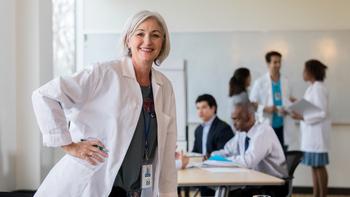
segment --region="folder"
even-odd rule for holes
[[[290,114],[293,110],[294,111],[302,115],[307,115],[321,112],[322,110],[318,107],[310,102],[303,98],[304,99],[299,100],[295,102],[291,105],[290,105],[287,110]]]
[[[217,155],[213,155],[215,156],[212,156],[207,160],[203,162],[204,165],[212,167],[239,167],[239,165],[233,161],[225,157]]]

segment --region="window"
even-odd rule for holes
[[[76,62],[76,26],[75,22],[76,14],[76,0],[52,0],[53,12],[53,54],[54,76],[69,75],[75,72],[76,68],[75,66]]]

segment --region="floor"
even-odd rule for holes
[[[293,194],[292,197],[314,197],[310,194]],[[326,197],[350,197],[350,195],[329,195]],[[190,194],[190,197],[193,197],[194,195],[194,194],[192,191]],[[197,195],[197,197],[198,197],[201,195]]]
[[[292,197],[314,197],[311,195],[306,195],[302,194],[304,195],[300,194],[294,194],[296,195],[292,195]],[[349,195],[329,195],[326,197],[350,197]]]

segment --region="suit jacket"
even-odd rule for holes
[[[218,150],[223,149],[226,142],[230,140],[234,135],[234,134],[231,128],[228,124],[216,117],[212,123],[208,133],[206,148],[207,146],[207,154],[211,154],[211,152]],[[195,139],[194,146],[192,152],[201,153],[202,153],[202,141],[203,129],[202,125],[200,125],[196,128],[195,133]]]

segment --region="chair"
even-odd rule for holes
[[[291,197],[293,188],[293,182],[294,174],[295,170],[301,161],[303,156],[303,152],[299,151],[289,151],[285,152],[287,167],[288,173],[288,177],[284,178],[285,182],[285,184],[281,186],[275,186],[265,187],[265,192],[268,191],[268,195],[281,197],[279,196],[282,196]]]
[[[17,190],[19,191],[7,192],[1,192],[0,190],[0,196],[3,197],[33,197],[35,192],[36,191],[29,191],[21,190]]]
[[[299,151],[288,151],[284,154],[286,155],[286,160],[287,164],[288,172],[289,177],[286,180],[286,184],[288,184],[288,192],[287,197],[291,197],[293,188],[293,184],[292,184],[294,176],[295,169],[296,169],[299,164],[302,160],[303,154],[303,152]]]

